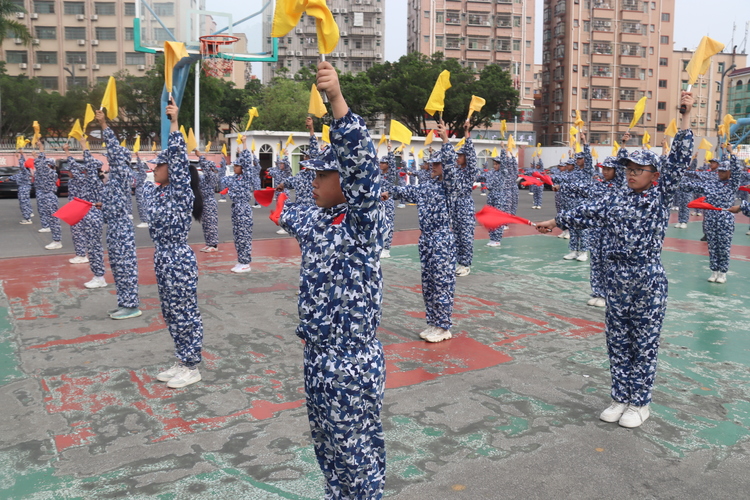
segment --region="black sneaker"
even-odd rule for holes
[[[702,238],[701,237],[700,241],[705,242],[707,242],[707,236],[704,234]]]

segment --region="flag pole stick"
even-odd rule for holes
[[[687,111],[687,109],[686,105],[682,104],[681,105],[679,110],[680,114],[685,114]],[[688,84],[687,88],[686,89],[687,92],[691,92],[692,86],[692,84]]]
[[[321,94],[322,99],[324,103],[328,103],[329,102],[325,91],[322,91]],[[321,62],[325,62],[326,60],[326,55],[321,53],[320,56]]]

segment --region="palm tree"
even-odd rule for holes
[[[24,8],[9,0],[0,0],[0,44],[7,37],[11,35],[22,40],[24,44],[28,45],[31,40],[31,34],[25,25],[15,20],[15,14],[19,12],[25,12]]]

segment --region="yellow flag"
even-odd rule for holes
[[[620,145],[616,142],[618,141],[614,141],[614,143],[612,151],[611,156],[617,156],[618,153],[620,149]]]
[[[73,136],[76,140],[81,141],[83,134],[83,130],[81,129],[80,120],[78,119],[77,118],[71,130],[68,135],[69,138]]]
[[[424,146],[425,145],[426,146],[431,144],[434,138],[434,130],[431,129],[425,138]]]
[[[423,159],[424,155],[423,150],[420,150],[417,155],[417,156],[420,160]]]
[[[703,138],[698,147],[698,149],[709,150],[713,149],[714,146],[705,138]]]
[[[448,70],[443,70],[440,74],[424,109],[429,115],[433,115],[439,111],[444,111],[445,92],[451,88],[450,73]]]
[[[569,133],[571,137],[576,137],[578,133],[578,131],[575,127],[571,126],[569,130]]]
[[[595,150],[597,149],[592,149],[591,152],[591,156],[596,159],[598,160],[599,156],[597,151]]]
[[[649,133],[646,131],[644,131],[644,134],[642,138],[642,144],[645,148],[650,149],[650,142],[651,138]]]
[[[491,154],[493,158],[498,156],[498,152],[496,147],[494,147]]]
[[[319,51],[322,54],[327,54],[333,51],[339,40],[339,29],[325,0],[277,0],[273,19],[271,36],[276,38],[286,36],[299,22],[303,13],[316,19],[316,27]]]
[[[676,124],[676,119],[672,119],[665,131],[665,135],[672,137],[675,137],[678,131]]]
[[[486,104],[486,100],[483,98],[473,95],[470,103],[468,116],[467,119],[470,119],[473,113],[481,111],[482,107]]]
[[[91,123],[95,118],[95,114],[93,109],[91,105],[87,103],[85,114],[83,126],[83,128],[84,132],[90,122]]]
[[[708,37],[704,36],[701,40],[691,59],[685,69],[688,75],[688,85],[693,85],[697,79],[699,75],[705,74],[708,70],[710,65],[710,58],[724,49],[724,44],[716,41]]]
[[[31,145],[32,147],[36,146],[37,143],[41,137],[40,128],[38,121],[33,121],[32,126],[34,133],[31,141]]]
[[[459,151],[466,141],[466,138],[464,137],[457,143],[455,147],[454,146],[455,151]]]
[[[121,147],[126,147],[126,139],[123,139],[120,144]]]
[[[179,129],[181,133],[183,136],[185,142],[187,145],[188,140],[188,136],[183,125],[182,126],[181,124]]]
[[[392,119],[390,123],[390,136],[391,140],[400,142],[406,145],[410,145],[412,137],[412,132],[405,126],[399,122]]]
[[[111,120],[117,118],[119,109],[118,104],[115,77],[110,76],[101,104],[101,108],[106,108],[106,115]]]
[[[132,148],[133,153],[137,153],[140,151],[141,145],[141,140],[140,135],[138,135],[134,143],[133,150]]]
[[[504,139],[507,132],[507,125],[506,120],[501,120],[500,129],[502,138]]]
[[[406,145],[402,143],[401,145],[397,147],[394,151],[394,153],[401,153],[403,150],[405,146]]]
[[[723,137],[727,135],[727,129],[725,124],[720,124],[718,128],[718,133],[719,137]]]
[[[507,148],[509,152],[516,148],[516,144],[512,134],[508,136]]]
[[[316,84],[312,84],[310,95],[309,105],[308,109],[308,113],[313,115],[318,118],[322,118],[327,112],[326,108],[320,93],[317,89]]]
[[[205,149],[205,153],[209,153],[212,143],[213,142],[209,141],[206,146]]]
[[[383,145],[387,140],[387,135],[383,134],[380,139],[378,143],[378,145],[376,149],[379,149],[381,145]]]
[[[164,44],[164,66],[165,85],[167,92],[171,93],[173,88],[173,71],[176,64],[184,57],[190,57],[184,43],[179,42],[165,41]]]
[[[86,140],[88,139],[84,139],[84,146],[86,150],[90,149],[90,146],[88,141]],[[85,137],[87,137],[86,135]]]
[[[251,125],[254,118],[255,117],[259,117],[259,114],[256,107],[253,107],[248,110],[248,114],[249,116],[248,121],[246,125],[245,131],[248,131]]]
[[[726,114],[723,118],[723,124],[725,132],[723,135],[728,136],[730,132],[731,125],[737,123],[737,120],[730,114]]]
[[[642,116],[644,112],[646,104],[647,98],[645,95],[637,103],[634,109],[634,113],[633,118],[629,126],[632,129],[638,122]]]
[[[580,141],[576,140],[575,145],[575,151],[576,153],[580,153],[583,151],[582,148]]]
[[[321,136],[322,141],[326,142],[326,143],[330,144],[330,128],[329,126],[324,124],[322,127],[322,138]]]
[[[579,129],[581,129],[584,127],[585,123],[582,119],[579,110],[575,110],[576,116],[575,114],[574,126]]]
[[[222,143],[222,150],[221,148],[222,155],[227,156],[228,154],[225,142],[223,145]]]
[[[291,145],[295,145],[294,141],[293,140],[293,134],[290,134],[288,137],[287,141],[286,141],[284,149],[286,149],[291,143]]]
[[[411,155],[413,156],[415,152],[414,147],[411,147],[410,152]]]
[[[188,133],[187,146],[187,150],[192,153],[198,146],[194,133],[192,128],[189,128]]]
[[[705,161],[708,162],[712,160],[713,159],[713,155],[712,151],[708,150],[707,150],[705,154]]]
[[[152,144],[151,151],[156,151],[157,149],[157,145],[155,141],[153,141]]]
[[[26,144],[31,141],[26,140],[24,136],[17,136],[16,143],[16,149],[19,150],[24,148]]]

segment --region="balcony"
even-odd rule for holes
[[[592,7],[596,9],[606,9],[610,10],[613,8],[611,3],[610,0],[593,0],[592,3]]]
[[[349,57],[366,58],[375,58],[375,51],[371,49],[351,49],[349,52]]]

